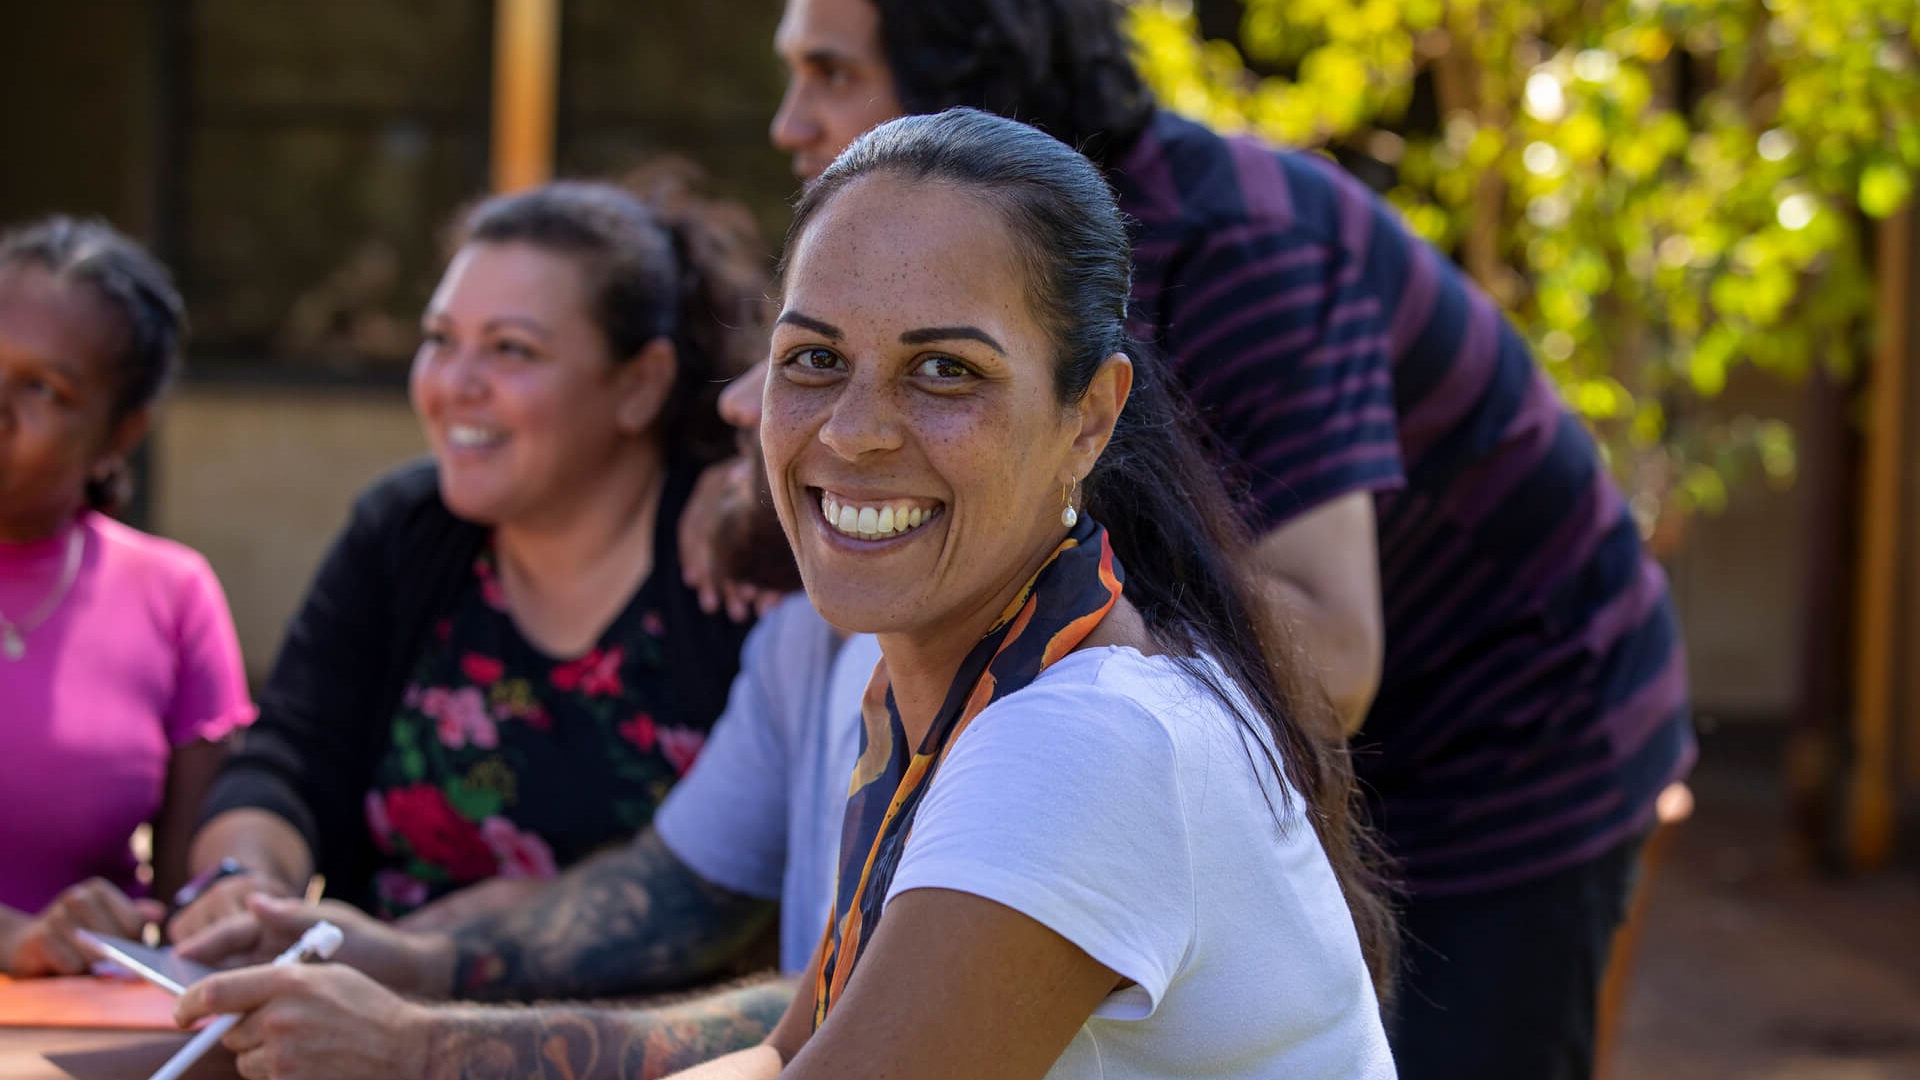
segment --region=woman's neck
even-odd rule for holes
[[[66,535],[69,528],[76,524],[89,508],[84,503],[76,502],[72,507],[22,520],[0,518],[0,544],[30,546],[59,540]]]
[[[884,672],[910,746],[917,747],[923,742],[950,690],[965,657],[992,623],[956,648],[952,643],[930,646],[927,641],[908,634],[878,634],[882,657],[880,670]]]
[[[587,652],[652,572],[655,560],[654,540],[666,477],[664,458],[658,447],[639,448],[603,481],[577,491],[564,509],[533,521],[500,522],[495,528],[494,540],[507,607],[524,635],[544,651],[565,657]]]

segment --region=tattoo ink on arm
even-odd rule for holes
[[[480,1080],[534,1078],[541,1080],[652,1080],[763,1042],[787,1008],[795,989],[790,982],[765,982],[716,992],[677,1004],[651,1009],[624,1010],[558,1007],[456,1007],[435,1009],[426,1080]]]
[[[776,905],[715,886],[701,878],[675,856],[651,829],[628,845],[582,863],[519,909],[486,915],[453,930],[454,963],[452,995],[481,1001],[604,998],[669,989],[716,977],[773,922]]]

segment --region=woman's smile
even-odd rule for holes
[[[863,498],[820,488],[808,488],[817,501],[824,524],[841,536],[864,541],[888,541],[900,539],[915,533],[939,516],[944,505],[936,500],[905,498]]]
[[[483,425],[454,423],[446,428],[446,442],[449,448],[458,451],[481,451],[496,448],[506,440],[506,433],[503,429]]]

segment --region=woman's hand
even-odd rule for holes
[[[312,854],[301,832],[278,814],[249,806],[220,813],[201,827],[191,840],[189,866],[200,870],[230,859],[246,869],[244,873],[219,878],[174,914],[167,927],[169,940],[177,941],[191,938],[222,919],[246,911],[248,898],[257,894],[290,898],[309,882],[314,870]]]
[[[757,498],[755,468],[750,460],[738,454],[707,467],[699,477],[680,516],[678,526],[678,552],[684,583],[695,592],[702,609],[712,614],[724,605],[730,617],[739,622],[764,614],[779,602],[783,594],[731,578],[725,551],[724,525],[745,506],[750,507]]]
[[[177,942],[195,937],[221,921],[247,912],[250,898],[255,896],[285,898],[294,895],[289,886],[268,875],[249,872],[229,876],[214,882],[189,904],[174,914],[166,926],[168,939]]]
[[[356,969],[397,992],[420,996],[445,997],[451,988],[453,960],[452,942],[445,935],[400,930],[339,901],[316,903],[256,896],[244,911],[228,917],[176,945],[176,956],[207,964],[265,964],[287,949],[322,918],[342,929],[342,943],[333,960]]]
[[[145,926],[164,917],[164,906],[152,899],[128,899],[115,884],[96,877],[67,888],[36,916],[22,920],[0,934],[0,970],[18,977],[76,975],[88,972],[96,956],[81,943],[74,932],[83,929],[107,935],[138,940]]]
[[[329,963],[258,966],[212,976],[191,986],[178,1002],[175,1018],[183,1027],[207,1016],[236,1012],[245,1016],[221,1041],[236,1054],[238,1072],[248,1080],[354,1080],[374,1076],[407,1080],[425,1077],[431,1016],[427,1008],[407,1002],[352,968]]]

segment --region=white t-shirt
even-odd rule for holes
[[[986,708],[958,739],[925,796],[886,899],[929,886],[975,894],[1020,911],[1070,940],[1099,962],[1136,984],[1106,998],[1047,1075],[1049,1080],[1179,1078],[1372,1080],[1396,1075],[1347,905],[1296,794],[1274,776],[1245,728],[1175,660],[1122,647],[1075,652],[1048,669],[1031,686]]]

